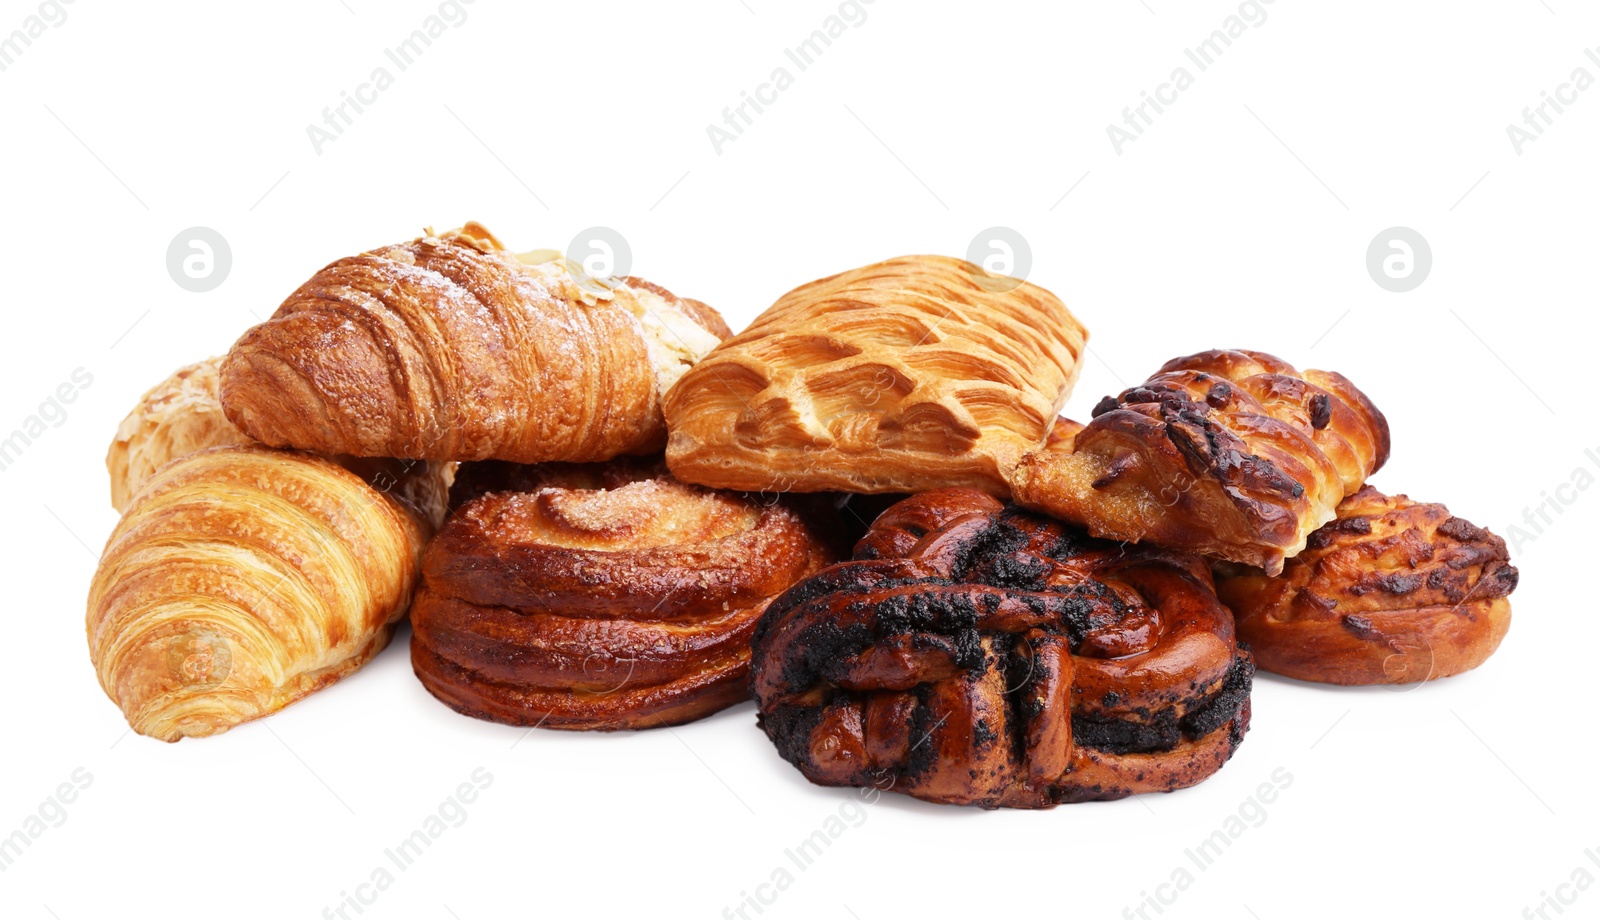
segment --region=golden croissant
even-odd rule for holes
[[[221,367],[221,401],[231,422],[262,444],[336,454],[441,460],[594,461],[660,450],[667,436],[659,398],[689,367],[730,333],[716,310],[631,277],[611,288],[581,285],[561,258],[530,265],[510,253],[483,227],[471,222],[461,229],[341,259],[318,272],[287,299],[269,320],[249,330],[233,347]]]
[[[303,453],[252,447],[219,447],[191,454],[166,465],[140,489],[110,538],[90,588],[86,623],[91,658],[101,685],[137,732],[168,741],[213,734],[270,713],[359,669],[388,643],[394,624],[407,610],[430,525],[411,509],[334,462]]]

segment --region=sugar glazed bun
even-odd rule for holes
[[[811,282],[784,295],[741,334],[726,341],[686,373],[663,402],[669,429],[667,461],[678,479],[714,487],[755,491],[895,493],[949,486],[972,486],[1000,496],[1009,493],[1006,475],[1025,451],[1038,447],[1078,374],[1087,331],[1058,299],[1043,288],[1009,279],[1002,285],[975,265],[947,257],[909,255]]]
[[[1519,580],[1502,538],[1451,514],[1444,505],[1417,503],[1402,495],[1388,496],[1368,485],[1340,503],[1337,518],[1311,534],[1306,548],[1275,577],[1241,566],[1219,566],[1218,593],[1234,611],[1240,636],[1252,646],[1261,669],[1304,680],[1346,685],[1407,683],[1447,677],[1479,666],[1496,650],[1509,629],[1511,613],[1508,597]]]
[[[463,464],[452,497],[460,503],[424,556],[424,584],[413,606],[413,668],[430,693],[463,714],[510,724],[569,729],[647,728],[691,721],[746,699],[750,633],[769,600],[837,555],[806,518],[782,501],[766,502],[678,483],[658,459],[624,458],[604,464]]]
[[[781,754],[815,784],[887,787],[932,802],[1032,808],[1187,787],[1213,774],[1230,757],[1247,730],[1253,667],[1249,653],[1235,642],[1232,617],[1216,598],[1207,564],[1188,554],[1097,541],[1061,524],[1011,508],[975,489],[948,489],[913,495],[882,514],[856,548],[854,561],[838,564],[798,584],[771,605],[756,631],[752,678],[762,726]]]
[[[1100,402],[1090,423],[1066,445],[1063,440],[1025,457],[1012,474],[1013,493],[1019,505],[1085,526],[1092,535],[1131,542],[1149,542],[1257,566],[1274,573],[1305,545],[1306,535],[1333,518],[1335,506],[1387,461],[1390,441],[1386,419],[1363,393],[1337,372],[1300,370],[1261,351],[1205,351],[1169,362],[1144,383]]]

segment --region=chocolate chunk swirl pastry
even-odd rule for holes
[[[1086,526],[1092,535],[1133,542],[1150,542],[1258,566],[1272,574],[1304,546],[1307,534],[1331,519],[1339,500],[1357,489],[1389,457],[1390,435],[1385,417],[1363,393],[1337,372],[1300,370],[1263,352],[1212,350],[1169,361],[1145,383],[1103,400],[1094,411],[1094,419],[1066,445],[1059,442],[1027,455],[1012,474],[1013,497],[1019,505]]]
[[[1232,617],[1216,598],[1206,562],[1189,554],[1099,541],[1054,521],[1028,514],[973,489],[946,489],[914,495],[883,513],[855,549],[854,560],[833,566],[791,588],[768,609],[756,630],[751,678],[761,725],[783,756],[816,784],[884,787],[940,803],[1035,808],[1191,786],[1212,774],[1230,757],[1248,728],[1253,662],[1235,641]]]
[[[412,662],[416,673],[430,693],[461,713],[504,723],[570,729],[644,728],[691,721],[746,699],[750,634],[769,600],[837,557],[807,519],[779,500],[770,503],[678,483],[660,461],[626,458],[603,464],[463,464],[452,495],[459,504],[424,556],[424,583],[413,606]]]
[[[1336,519],[1309,535],[1307,549],[1290,561],[1276,578],[1241,566],[1218,566],[1219,596],[1234,610],[1240,636],[1252,645],[1262,669],[1304,680],[1344,685],[1409,683],[1454,675],[1480,665],[1498,648],[1510,625],[1509,595],[1519,582],[1503,539],[1450,513],[1444,505],[1414,502],[1404,495],[1387,496],[1368,485],[1341,502]]]

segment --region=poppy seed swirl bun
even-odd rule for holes
[[[1207,563],[1190,554],[1113,544],[1008,506],[975,489],[944,489],[915,495],[886,510],[855,549],[855,560],[831,567],[792,588],[770,606],[756,630],[751,679],[762,726],[784,756],[813,782],[825,785],[872,785],[940,803],[1033,808],[1187,787],[1211,775],[1230,757],[1248,727],[1253,660],[1234,640],[1232,617],[1215,596]]]

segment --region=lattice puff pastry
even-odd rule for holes
[[[1386,461],[1391,443],[1386,419],[1368,398],[1342,375],[1326,371],[1299,371],[1282,360],[1262,352],[1212,350],[1170,361],[1145,383],[1102,401],[1069,446],[1059,443],[1028,455],[1013,472],[1012,484],[1017,504],[1083,525],[1095,536],[1175,547],[1261,567],[1272,575],[1305,546],[1307,535],[1334,517],[1336,506]]]
[[[721,488],[799,492],[834,490],[862,493],[912,492],[945,486],[970,486],[1001,496],[1009,494],[1006,475],[1024,452],[1039,446],[1077,376],[1087,331],[1052,293],[1026,282],[999,292],[982,269],[956,258],[908,255],[812,282],[785,294],[743,333],[725,342],[684,375],[663,401],[669,429],[668,464],[683,481]]]

